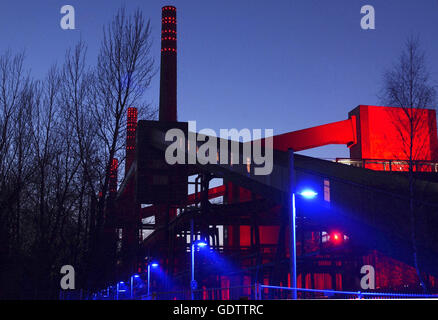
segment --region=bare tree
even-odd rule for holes
[[[29,85],[29,79],[23,67],[24,57],[24,53],[13,55],[8,49],[0,58],[0,161],[1,167],[0,167],[2,199],[1,207],[6,210],[1,210],[1,218],[5,219],[5,224],[12,232],[12,237],[19,238],[20,230],[20,219],[19,212],[10,207],[14,203],[18,203],[23,172],[22,160],[25,151],[23,143],[19,135],[25,126],[25,114],[26,112],[22,106],[26,89]],[[11,198],[15,198],[14,202]]]
[[[434,107],[436,103],[436,90],[434,86],[431,82],[430,75],[427,68],[425,57],[425,53],[421,50],[420,43],[418,38],[410,37],[406,42],[404,50],[393,68],[385,72],[384,77],[384,85],[381,96],[382,104],[390,106],[399,107],[403,112],[395,112],[391,113],[394,126],[398,133],[403,147],[402,151],[405,157],[408,161],[410,217],[411,231],[411,237],[413,252],[413,259],[415,268],[422,288],[426,292],[427,288],[422,276],[418,259],[418,250],[416,237],[417,219],[415,211],[414,186],[415,185],[414,168],[415,160],[421,159],[421,155],[424,151],[425,141],[430,134],[425,130],[428,126],[428,116],[424,109]]]
[[[151,46],[150,27],[150,22],[145,20],[141,12],[137,10],[131,15],[127,15],[124,8],[120,8],[117,12],[110,23],[103,29],[103,40],[101,44],[94,83],[94,98],[89,101],[94,102],[93,119],[97,127],[97,135],[100,148],[97,153],[100,158],[99,163],[103,164],[100,170],[102,174],[99,189],[99,196],[96,200],[97,206],[95,212],[94,230],[90,230],[92,236],[90,253],[92,258],[100,260],[97,253],[103,251],[98,249],[104,223],[104,214],[106,210],[111,165],[114,158],[122,159],[124,155],[123,150],[126,133],[126,118],[127,108],[131,106],[138,107],[143,112],[151,109],[145,101],[145,93],[155,72],[153,59],[150,53]]]
[[[106,158],[104,170],[105,174],[101,192],[104,199],[108,188],[109,169],[113,158],[123,149],[126,125],[126,111],[129,106],[135,106],[141,109],[149,106],[144,100],[145,92],[148,87],[155,72],[153,67],[154,62],[150,54],[151,43],[150,30],[150,21],[146,22],[141,12],[137,9],[133,15],[127,16],[124,8],[120,8],[114,17],[111,23],[104,28],[104,33],[98,60],[96,86],[97,103],[94,115],[99,129],[99,136],[105,148]]]
[[[0,263],[8,265],[0,269],[0,280],[5,288],[11,288],[14,284],[12,279],[22,271],[21,257],[20,253],[23,247],[23,237],[26,233],[22,206],[22,202],[26,187],[25,182],[30,176],[32,172],[28,156],[30,152],[29,146],[31,113],[30,97],[32,90],[32,82],[24,66],[24,53],[13,54],[9,49],[0,56]]]
[[[86,62],[87,47],[82,41],[66,52],[64,63],[59,67],[52,67],[43,81],[32,79],[29,72],[24,67],[24,53],[14,54],[10,51],[0,54],[0,278],[1,285],[0,297],[21,298],[55,298],[58,290],[59,280],[59,266],[73,263],[79,274],[86,274],[92,279],[104,271],[107,258],[102,249],[107,245],[103,240],[109,184],[109,172],[113,158],[123,159],[126,133],[126,113],[128,107],[135,106],[143,117],[153,117],[156,112],[146,102],[145,93],[155,73],[151,56],[150,25],[138,10],[133,15],[128,15],[121,8],[104,30],[104,35],[96,67],[88,66]],[[84,287],[84,279],[78,279],[78,285]]]
[[[94,216],[89,212],[95,212],[95,204],[98,200],[98,194],[100,190],[100,182],[104,175],[103,168],[104,156],[102,142],[98,135],[99,128],[94,116],[96,104],[95,76],[93,74],[94,70],[86,65],[87,46],[81,41],[72,49],[68,49],[65,56],[65,61],[61,71],[61,100],[63,119],[66,129],[71,128],[71,135],[74,141],[72,150],[75,158],[80,167],[75,178],[76,196],[75,211],[74,216],[75,231],[69,244],[71,248],[70,253],[76,266],[86,258],[87,254],[89,239],[94,236],[94,220]],[[88,252],[90,257],[95,253]]]

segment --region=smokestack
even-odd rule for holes
[[[177,121],[177,45],[176,8],[173,6],[164,6],[162,9],[162,20],[161,43],[161,59],[160,82],[160,93],[159,116],[159,121]]]
[[[112,162],[110,168],[109,187],[109,192],[111,197],[114,197],[117,192],[117,188],[118,172],[118,159],[114,158],[113,157]]]
[[[129,107],[127,110],[127,122],[126,145],[126,155],[125,172],[125,176],[126,176],[134,160],[135,156],[135,145],[136,131],[138,111],[136,107]]]

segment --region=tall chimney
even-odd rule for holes
[[[160,93],[159,116],[159,121],[177,121],[177,45],[176,8],[173,6],[164,6],[162,9],[162,20],[161,43],[161,59],[160,82]]]
[[[127,122],[126,145],[126,155],[125,172],[125,176],[126,176],[134,160],[135,156],[135,142],[136,134],[137,120],[138,112],[137,108],[133,107],[128,107],[127,112]]]
[[[118,159],[114,158],[113,157],[110,168],[109,187],[109,191],[110,197],[114,197],[117,192],[118,169]]]

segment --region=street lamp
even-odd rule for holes
[[[319,194],[314,191],[310,189],[304,189],[304,190],[298,193],[300,195],[306,199],[310,199],[309,200],[316,198],[315,197]]]
[[[297,299],[297,279],[296,264],[297,266],[296,257],[296,198],[295,193],[296,191],[294,161],[294,151],[290,148],[288,153],[289,159],[289,193],[291,196],[289,205],[290,215],[290,233],[291,231],[290,240],[290,271],[291,283],[293,299]],[[298,194],[309,201],[313,199],[319,194],[310,188],[306,188],[296,194]]]
[[[147,284],[148,282],[147,294],[149,298],[150,292],[150,286],[151,270],[151,266],[152,268],[156,268],[160,265],[158,263],[154,262],[150,263],[148,263],[148,268],[147,266],[148,273],[148,277]]]
[[[131,276],[130,281],[130,298],[133,299],[133,294],[134,284],[134,280],[137,278],[139,278],[139,275],[135,274],[136,275]]]
[[[197,247],[202,248],[207,246],[208,244],[205,242],[201,240],[200,240],[192,243],[191,248],[191,287],[190,285],[191,291],[191,300],[194,300],[194,290],[198,289],[197,288],[197,283],[194,276],[195,262],[195,247]]]
[[[124,283],[125,282],[121,281],[117,283],[116,288],[116,300],[119,300],[119,292],[124,292],[127,290],[121,291],[120,289],[120,285],[123,285]]]
[[[290,223],[291,235],[290,240],[291,254],[290,252],[291,260],[291,284],[292,288],[296,288],[292,291],[293,293],[293,299],[297,299],[297,279],[296,264],[297,266],[296,257],[296,203],[295,194],[296,193],[292,192],[291,215]],[[296,194],[300,195],[306,199],[313,199],[317,196],[316,192],[310,189],[306,189]]]

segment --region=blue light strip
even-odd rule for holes
[[[392,293],[379,293],[375,292],[347,291],[325,290],[314,289],[294,288],[288,287],[274,286],[264,285],[260,285],[261,288],[275,289],[290,290],[294,290],[308,292],[320,293],[339,294],[349,295],[366,296],[379,296],[396,297],[429,298],[433,298],[438,299],[438,295],[430,295],[414,294]]]

